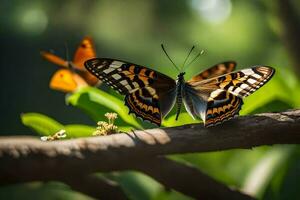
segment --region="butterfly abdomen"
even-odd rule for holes
[[[177,113],[176,115],[176,119],[177,121],[181,110],[182,101],[182,97],[181,93],[177,93],[176,102],[177,106],[177,110],[176,113]]]
[[[177,108],[176,115],[176,119],[177,121],[181,110],[182,100],[182,95],[184,83],[184,74],[186,73],[180,73],[178,76],[176,87],[177,93],[176,100]]]

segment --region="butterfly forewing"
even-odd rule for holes
[[[101,80],[123,95],[126,95],[125,99],[125,103],[129,108],[131,113],[132,111],[138,116],[145,120],[148,120],[159,125],[160,125],[162,117],[168,113],[172,107],[172,102],[174,101],[175,97],[174,91],[176,84],[174,80],[156,71],[135,64],[113,59],[103,58],[96,58],[86,61],[85,65],[87,69]],[[160,103],[166,101],[170,102],[168,104]],[[173,97],[169,94],[174,94]]]
[[[248,96],[265,84],[272,77],[274,73],[274,69],[270,67],[262,66],[259,66],[251,68],[242,70],[235,73],[234,73],[219,77],[217,81],[217,85],[221,88],[227,90],[231,93],[242,98]]]
[[[98,85],[100,83],[98,79],[86,70],[84,66],[84,62],[89,59],[95,58],[96,57],[96,53],[93,41],[90,37],[85,37],[81,42],[74,55],[73,63],[75,68],[78,70],[79,70],[79,74],[85,79],[88,84],[94,86],[94,85]]]
[[[60,66],[65,67],[67,68],[68,66],[68,62],[65,60],[49,52],[43,51],[41,51],[41,53],[42,57],[43,57],[49,61]]]
[[[77,69],[85,71],[84,64],[85,61],[89,59],[95,58],[96,57],[96,53],[92,39],[89,37],[85,37],[81,42],[76,51],[74,55],[73,62],[75,66]]]
[[[212,89],[215,90],[220,89],[228,91],[234,95],[242,98],[247,96],[251,94],[266,83],[271,78],[274,73],[274,69],[270,67],[264,66],[258,66],[251,68],[242,70],[214,78],[209,79],[197,82],[189,83],[198,90]]]
[[[197,82],[202,80],[209,79],[215,77],[232,72],[235,68],[236,66],[236,62],[232,61],[228,61],[226,62],[220,63],[213,66],[205,70],[199,74],[193,77],[187,82]]]
[[[49,84],[50,88],[64,92],[73,92],[79,88],[87,86],[87,84],[80,76],[75,73],[74,73],[67,69],[59,69],[61,70],[56,71],[54,75],[52,77]]]

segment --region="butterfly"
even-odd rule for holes
[[[90,37],[85,37],[81,42],[74,55],[73,61],[65,60],[49,52],[42,51],[41,54],[45,59],[53,63],[65,68],[66,69],[60,69],[54,73],[50,81],[50,88],[61,91],[66,92],[73,92],[79,88],[84,87],[89,85],[93,86],[97,85],[101,82],[86,70],[84,66],[84,61],[88,59],[95,58],[96,54],[93,42]]]
[[[186,82],[184,78],[185,73],[182,69],[175,80],[159,72],[146,67],[119,60],[107,58],[93,58],[85,62],[85,67],[98,78],[121,94],[125,96],[125,104],[129,109],[129,113],[133,113],[145,120],[147,120],[160,126],[163,119],[177,103],[176,121],[178,119],[182,104],[183,103],[188,113],[194,118],[202,118],[205,126],[212,126],[223,122],[232,118],[238,114],[243,103],[243,98],[251,94],[266,83],[271,78],[275,71],[273,68],[260,65],[234,72],[237,63],[230,61],[217,64],[198,74]],[[162,46],[165,53],[172,63],[177,67],[170,58]],[[191,54],[192,48],[188,56]]]

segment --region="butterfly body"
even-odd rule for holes
[[[138,65],[124,61],[106,58],[94,58],[85,62],[85,66],[90,72],[117,91],[121,94],[125,95],[125,105],[129,108],[129,112],[135,114],[143,119],[151,122],[160,125],[162,120],[171,110],[177,104],[176,121],[178,118],[183,104],[188,113],[194,118],[201,118],[206,126],[210,126],[221,123],[237,115],[240,110],[243,103],[242,99],[252,93],[268,81],[274,73],[274,69],[266,66],[257,66],[236,72],[232,72],[237,64],[231,61],[218,64],[193,77],[186,82],[184,78],[185,72],[180,72],[176,80],[154,70]]]

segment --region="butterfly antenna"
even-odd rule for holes
[[[165,49],[163,44],[161,44],[162,49],[168,58],[177,70],[180,72],[179,68],[177,67],[168,54]]]
[[[202,55],[204,52],[204,50],[201,50],[194,58],[193,60],[186,65],[186,68],[199,58],[201,54]]]
[[[70,62],[69,57],[69,51],[67,43],[66,42],[64,43],[65,49],[65,55],[66,61],[68,62],[68,66],[72,71],[73,68]]]
[[[189,52],[184,61],[182,67],[182,71],[184,68],[184,66],[188,59],[193,50],[194,50],[195,46],[192,46],[192,47]]]

